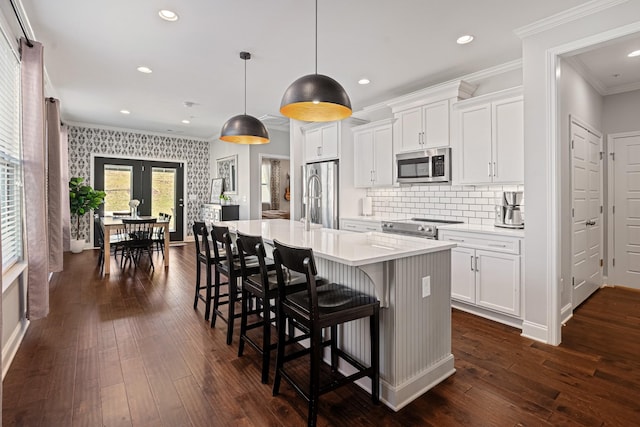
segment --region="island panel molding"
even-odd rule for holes
[[[191,224],[200,217],[200,205],[209,201],[210,193],[209,141],[164,136],[140,132],[108,129],[87,126],[71,125],[68,131],[69,176],[80,176],[88,178],[89,182],[94,182],[91,173],[91,155],[109,157],[121,157],[135,159],[147,159],[177,161],[186,162],[185,175],[186,187],[188,194],[185,198],[186,235],[192,235],[192,229]],[[81,222],[81,233],[86,236],[90,235],[90,221],[87,216]]]

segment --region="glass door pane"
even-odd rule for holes
[[[170,232],[175,232],[175,223],[176,217],[175,212],[176,200],[177,172],[175,168],[171,168],[153,167],[151,179],[151,196],[152,216],[159,216],[160,212],[172,216],[169,227]]]
[[[111,215],[115,212],[130,212],[129,202],[133,197],[133,166],[129,165],[122,165],[104,164],[104,190],[107,194],[104,205],[104,215],[107,216]]]

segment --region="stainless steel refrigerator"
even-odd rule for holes
[[[338,189],[339,175],[338,160],[307,164],[302,166],[302,175],[303,179],[302,184],[303,195],[302,200],[302,216],[306,216],[307,191],[309,191],[310,196],[310,214],[311,222],[317,224],[322,224],[323,227],[337,229],[338,227],[339,204]],[[312,177],[312,175],[317,175],[317,179]]]

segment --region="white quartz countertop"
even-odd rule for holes
[[[358,216],[354,216],[340,217],[344,220],[367,221],[373,222],[392,221],[397,221],[409,219],[412,217],[410,215],[396,214],[388,214],[384,215],[378,214],[380,215],[374,215],[368,216],[362,215]]]
[[[512,229],[492,226],[490,225],[462,224],[451,224],[449,225],[439,225],[437,230],[443,231],[447,230],[458,231],[482,233],[515,237],[521,238],[525,238],[524,229]]]
[[[296,246],[312,248],[315,256],[351,266],[359,266],[450,249],[456,246],[455,243],[376,232],[359,233],[355,232],[314,227],[309,231],[305,231],[304,224],[300,222],[283,219],[272,219],[270,220],[249,220],[220,222],[215,224],[229,227],[230,231],[238,230],[246,234],[255,235],[261,235],[265,241],[272,243],[274,239],[283,243]]]

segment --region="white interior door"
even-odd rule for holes
[[[635,135],[613,138],[614,166],[614,249],[613,280],[615,284],[640,289],[640,133]]]
[[[572,304],[574,310],[602,285],[602,267],[603,235],[601,206],[602,202],[601,148],[602,144],[601,136],[589,130],[572,120],[571,125],[572,147],[571,151],[572,169],[572,274],[573,285]]]

